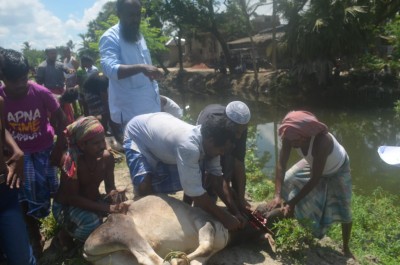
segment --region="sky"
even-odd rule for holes
[[[80,33],[84,34],[87,30],[87,25],[91,20],[95,19],[105,3],[110,0],[0,0],[0,46],[4,48],[12,48],[20,51],[24,42],[29,42],[32,48],[39,49],[44,49],[49,46],[64,46],[71,39],[76,45],[75,49],[78,49],[81,38],[77,35]]]
[[[81,39],[78,34],[83,34],[87,32],[87,25],[91,20],[95,19],[105,3],[111,0],[0,0],[0,46],[4,48],[9,48],[21,51],[24,42],[29,42],[32,48],[42,50],[49,46],[65,46],[70,39],[76,44],[75,50],[80,48]],[[264,13],[263,7],[258,10],[260,14]]]

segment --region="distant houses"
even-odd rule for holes
[[[222,49],[219,43],[211,33],[199,33],[196,37],[181,39],[183,60],[187,66],[200,63],[203,63],[211,67],[215,67],[218,64],[221,54],[223,54]],[[270,64],[272,53],[273,29],[275,32],[275,36],[277,40],[281,39],[284,34],[284,29],[285,25],[279,25],[274,28],[270,27],[266,28],[265,26],[271,26],[272,20],[271,16],[257,16],[252,22],[258,33],[252,36],[256,49],[255,55],[257,60],[261,65],[262,67],[266,67]],[[251,64],[251,44],[250,37],[245,37],[227,42],[231,55],[232,59],[239,64]],[[165,44],[169,51],[164,54],[164,64],[168,67],[176,67],[179,61],[178,42],[178,38],[172,36]]]

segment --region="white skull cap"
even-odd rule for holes
[[[251,116],[250,110],[246,104],[240,101],[234,101],[229,103],[226,107],[226,114],[229,119],[238,124],[242,124],[243,125],[247,124],[250,120]]]

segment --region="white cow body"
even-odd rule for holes
[[[130,203],[129,211],[126,215],[118,214],[111,214],[107,221],[94,231],[87,240],[84,247],[84,257],[95,265],[112,264],[122,265],[127,264],[135,264],[154,265],[163,264],[164,257],[172,251],[181,251],[186,253],[191,265],[202,264],[214,254],[224,248],[228,243],[229,237],[228,230],[217,220],[199,208],[194,208],[174,198],[164,195],[150,195]]]

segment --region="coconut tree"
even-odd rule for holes
[[[31,49],[31,45],[28,41],[24,41],[26,42],[23,42],[22,47],[22,51],[29,51]]]
[[[72,52],[75,48],[76,44],[71,40],[70,40],[66,43],[66,47],[70,49]]]
[[[400,8],[400,1],[394,0],[377,1],[371,0],[279,0],[278,5],[279,11],[288,22],[285,38],[286,42],[287,53],[292,62],[296,73],[300,78],[311,74],[317,77],[318,83],[325,84],[332,71],[328,71],[332,66],[337,57],[345,57],[349,60],[356,58],[360,55],[371,49],[374,45],[376,35],[383,31],[380,26],[386,23],[388,19],[393,18]]]

